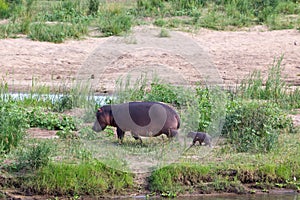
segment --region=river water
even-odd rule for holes
[[[285,194],[257,194],[249,195],[251,194],[245,195],[235,195],[217,196],[206,196],[190,197],[186,197],[174,198],[177,200],[182,200],[186,199],[193,200],[300,200],[300,194],[294,193],[289,193]]]
[[[185,199],[194,200],[300,200],[300,193],[296,193],[288,192],[290,193],[270,194],[256,194],[238,195],[234,194],[222,195],[211,195],[195,196],[191,197],[189,196],[173,198],[171,199],[178,200],[187,200]],[[131,199],[132,200],[149,199],[162,200],[167,199],[169,198],[157,197],[153,197],[147,198],[144,196],[140,196],[138,197],[128,198],[124,198],[127,200]]]

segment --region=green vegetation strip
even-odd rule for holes
[[[78,164],[58,163],[49,163],[48,165],[41,168],[31,177],[25,179],[21,187],[24,191],[36,194],[63,195],[90,195],[119,194],[133,187],[133,174],[117,171],[113,169],[107,167],[101,163],[95,160],[96,161],[83,162]]]
[[[152,173],[149,179],[150,190],[153,192],[157,192],[161,194],[173,196],[182,193],[196,192],[197,193],[206,194],[224,192],[235,193],[239,194],[248,193],[251,188],[258,189],[269,189],[277,187],[281,187],[298,190],[300,189],[300,182],[294,181],[293,177],[300,177],[300,163],[298,159],[294,165],[291,165],[290,161],[286,161],[280,164],[266,164],[255,168],[247,166],[242,166],[238,162],[234,168],[227,166],[219,166],[215,163],[210,165],[193,164],[185,163],[171,165],[157,170]],[[249,188],[248,188],[243,184],[248,184]]]
[[[54,1],[28,0],[18,1],[0,0],[0,19],[9,19],[4,23],[0,23],[0,38],[16,37],[20,34],[25,34],[33,40],[46,41],[58,43],[63,42],[68,39],[79,39],[92,33],[99,32],[96,36],[106,36],[126,34],[134,26],[144,24],[153,24],[164,28],[195,29],[202,27],[220,30],[227,29],[233,29],[257,25],[265,25],[272,29],[288,29],[295,28],[299,29],[300,13],[300,6],[299,1],[291,0],[270,0],[266,1],[258,0],[249,1],[245,0],[168,0],[143,0],[119,2],[103,2],[99,0],[60,0]],[[161,37],[168,37],[167,32],[163,31]]]

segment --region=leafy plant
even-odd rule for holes
[[[228,113],[224,126],[223,130],[223,134],[227,136],[229,141],[233,147],[235,149],[239,152],[268,152],[277,147],[278,143],[278,137],[280,130],[285,129],[290,129],[292,126],[292,122],[290,118],[286,116],[283,111],[279,109],[276,105],[269,102],[264,102],[254,101],[248,102],[245,101],[238,103],[236,107]]]
[[[12,148],[17,146],[24,136],[25,134],[25,129],[28,128],[28,124],[24,113],[24,109],[21,108],[17,106],[13,103],[4,102],[0,101],[0,154],[3,153],[8,153]]]
[[[160,34],[159,32],[159,37],[170,37],[170,33],[165,29],[161,29]]]
[[[73,99],[71,95],[64,95],[60,97],[59,98],[59,99],[54,102],[53,107],[53,111],[56,112],[62,112],[66,110],[69,110],[73,108]]]
[[[88,14],[91,15],[96,15],[98,12],[100,1],[98,0],[89,0],[89,7]]]
[[[7,18],[9,15],[9,7],[7,3],[6,4],[5,0],[0,0],[0,19],[5,18]]]
[[[132,23],[132,16],[128,14],[124,10],[117,8],[113,9],[115,10],[102,10],[99,15],[99,20],[98,25],[99,29],[104,35],[105,36],[120,35],[125,32],[127,32],[131,29]]]
[[[27,148],[23,149],[18,153],[17,162],[17,170],[27,169],[28,170],[36,170],[42,167],[47,166],[50,160],[51,149],[50,145],[46,142],[40,142],[32,145]]]
[[[45,128],[49,130],[68,130],[66,129],[72,130],[76,130],[75,122],[74,121],[72,117],[65,115],[60,115],[57,113],[45,112],[43,109],[39,108],[35,108],[33,109],[27,113],[27,117],[29,121],[30,127],[36,127]]]

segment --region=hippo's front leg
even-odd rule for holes
[[[139,140],[140,142],[141,145],[143,143],[141,138],[138,134],[132,133],[132,135],[135,140]]]
[[[117,134],[119,142],[119,144],[122,144],[125,133],[125,132],[118,127],[117,128]]]

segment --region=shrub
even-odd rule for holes
[[[223,134],[227,136],[229,141],[233,147],[239,152],[269,152],[277,146],[278,142],[278,136],[281,129],[288,129],[292,127],[292,122],[290,118],[275,104],[269,102],[255,101],[248,102],[244,101],[238,103],[227,115],[223,130]]]
[[[63,95],[65,96],[61,96],[58,100],[54,102],[53,107],[53,111],[56,112],[62,112],[66,110],[69,110],[73,108],[73,99],[71,95]]]
[[[5,18],[7,18],[9,15],[9,7],[7,3],[6,4],[5,0],[0,0],[0,19]]]
[[[42,15],[41,18],[43,18],[44,21],[59,22],[81,23],[89,19],[89,17],[85,15],[84,9],[81,5],[80,7],[80,1],[76,0],[74,1],[69,0],[65,1],[61,1],[61,3],[54,7],[53,11],[52,11],[45,13],[40,14]],[[96,0],[92,0],[90,1],[94,1]]]
[[[3,153],[8,153],[12,148],[17,146],[24,136],[25,134],[25,130],[28,126],[25,115],[24,114],[24,110],[17,106],[13,103],[3,102],[0,101],[0,154]]]
[[[98,0],[89,0],[89,7],[88,14],[91,15],[96,15],[98,12],[100,1]]]
[[[45,142],[40,142],[38,143],[30,146],[24,149],[24,148],[18,153],[17,162],[17,170],[27,169],[28,170],[35,170],[47,165],[50,160],[50,157],[51,149],[49,144]]]
[[[109,11],[105,10],[107,11],[102,11],[99,17],[99,23],[98,25],[99,29],[104,35],[105,36],[120,35],[124,32],[126,32],[130,30],[132,25],[132,17],[122,10]]]
[[[66,129],[72,130],[76,130],[75,122],[74,121],[72,117],[65,115],[60,115],[56,113],[46,112],[47,111],[40,109],[42,108],[35,108],[30,111],[27,111],[27,116],[30,127],[37,127],[44,128],[50,130],[68,130]]]
[[[163,11],[164,7],[164,1],[162,0],[138,0],[137,3],[137,10],[140,15],[145,16],[150,16],[157,15],[161,12]]]

